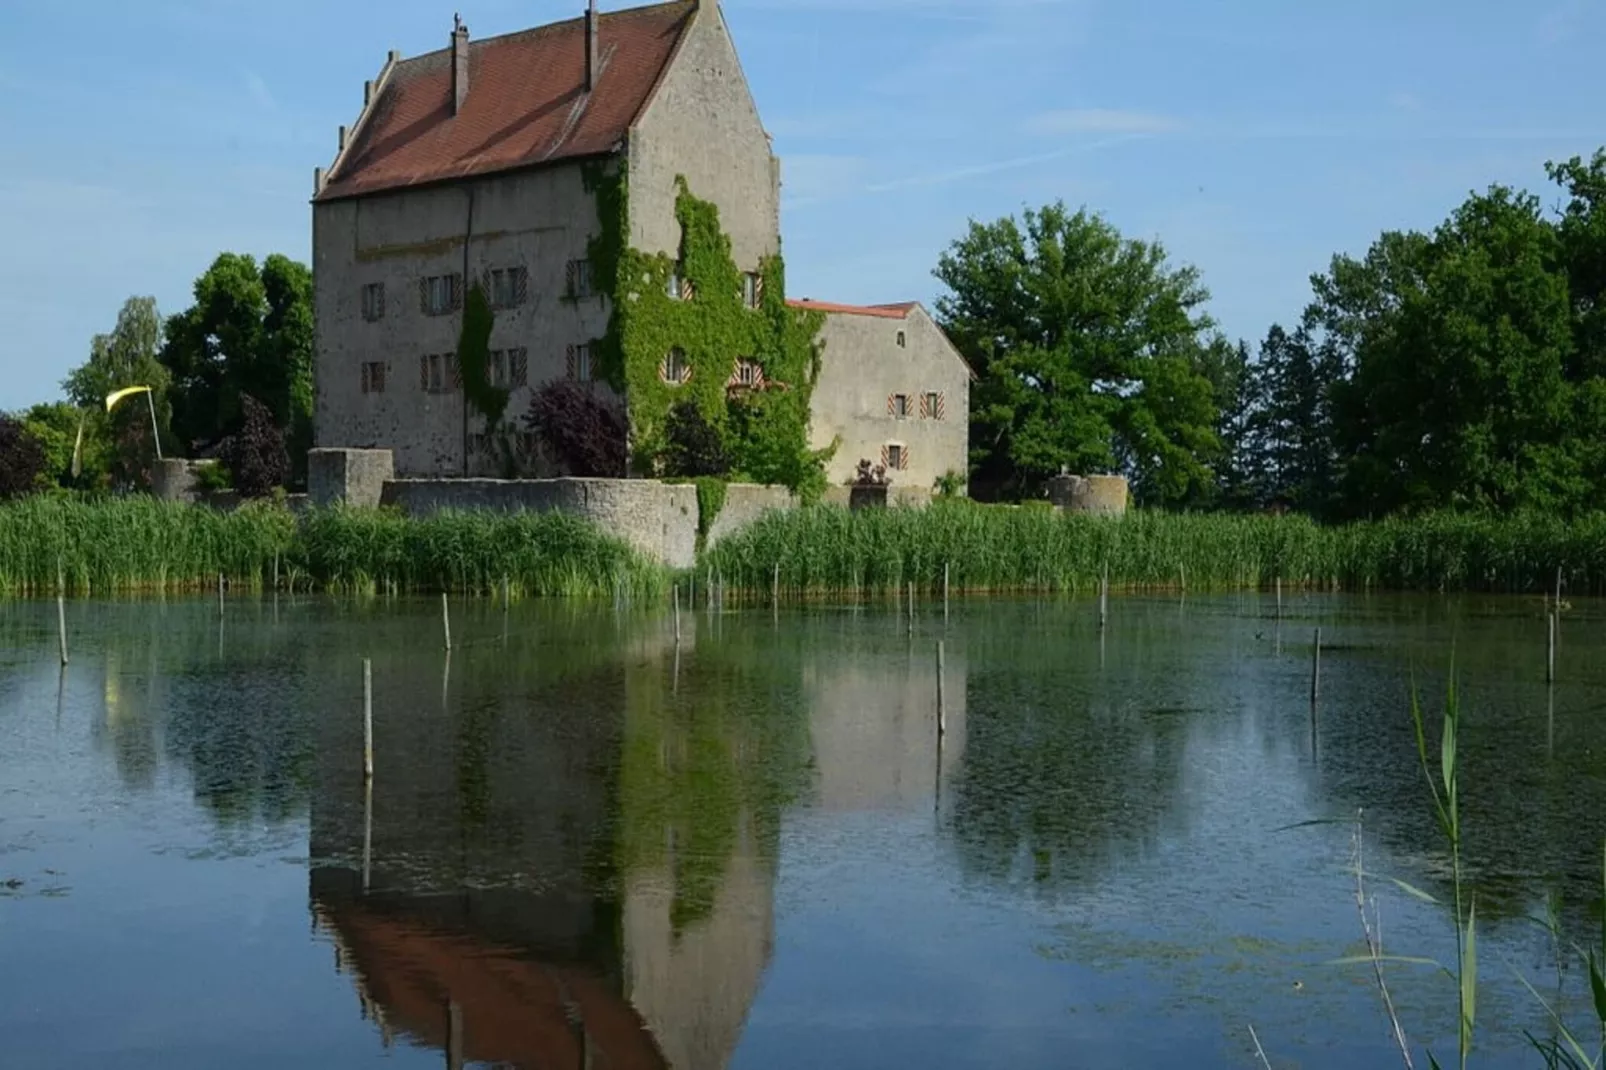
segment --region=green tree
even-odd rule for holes
[[[113,460],[110,441],[107,436],[107,423],[102,410],[80,408],[65,402],[34,405],[21,418],[25,430],[42,448],[44,455],[43,475],[49,485],[85,488],[101,487],[110,479]],[[78,475],[72,474],[75,448],[79,455]],[[78,441],[82,426],[82,442]]]
[[[153,405],[163,446],[173,446],[171,429],[170,373],[160,359],[163,343],[163,323],[154,297],[134,296],[124,302],[111,333],[96,335],[91,341],[89,360],[69,374],[62,387],[72,403],[87,414],[84,431],[86,453],[93,451],[98,463],[83,468],[93,476],[81,479],[76,485],[95,485],[94,476],[107,476],[121,485],[142,485],[157,451],[149,414]],[[103,408],[106,396],[118,389],[138,385],[152,388],[150,402],[124,403],[108,415]],[[78,420],[73,419],[72,435],[76,441]]]
[[[1207,372],[1220,339],[1201,307],[1209,297],[1193,267],[1170,267],[1161,245],[1124,238],[1103,218],[1057,204],[985,225],[977,222],[942,255],[935,273],[950,291],[938,301],[939,320],[979,376],[972,394],[973,489],[978,495],[1029,496],[1063,466],[1082,473],[1120,469],[1131,477],[1140,502],[1182,503],[1202,496],[1215,479],[1208,466],[1219,450],[1216,394]]]
[[[1338,257],[1327,277],[1316,279],[1317,298],[1307,318],[1321,325],[1336,352],[1325,374],[1332,383],[1336,439],[1345,463],[1344,502],[1349,513],[1382,513],[1442,508],[1565,509],[1583,505],[1588,496],[1575,435],[1574,386],[1566,376],[1573,349],[1569,288],[1556,229],[1533,196],[1498,186],[1468,199],[1431,235],[1385,234],[1361,263]],[[1336,370],[1347,362],[1352,369],[1347,376]]]
[[[261,400],[290,439],[297,473],[304,464],[305,445],[310,444],[313,397],[313,326],[311,273],[306,266],[274,253],[260,267],[249,254],[223,253],[195,283],[192,307],[168,319],[160,359],[172,374],[173,432],[189,448],[218,442],[240,425],[243,395]]]

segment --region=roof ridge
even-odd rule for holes
[[[504,42],[511,39],[535,35],[584,23],[585,15],[576,16],[477,38],[471,36],[469,41],[470,55],[479,46]],[[637,16],[667,8],[684,7],[689,9],[698,6],[699,0],[661,0],[656,3],[641,4],[612,11],[598,11],[598,17],[603,23],[620,17]],[[450,53],[449,45],[411,56],[403,57],[397,63],[402,64]]]

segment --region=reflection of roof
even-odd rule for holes
[[[336,944],[344,966],[352,968],[361,997],[381,1010],[386,1026],[400,1030],[429,1047],[447,1048],[450,1003],[460,1010],[461,1052],[466,1061],[525,1067],[590,1065],[625,1070],[663,1070],[668,1066],[636,1011],[614,986],[597,973],[577,967],[544,964],[510,949],[368,908],[359,902],[314,903],[314,913]]]
[[[667,2],[598,16],[599,71],[593,92],[585,92],[586,37],[585,18],[574,19],[468,43],[468,89],[461,112],[453,113],[452,53],[450,47],[395,63],[382,78],[376,98],[359,121],[349,148],[341,153],[318,200],[328,200],[612,152],[646,106],[669,63],[697,4],[691,0]]]
[[[792,307],[830,313],[901,319],[905,319],[912,310],[918,306],[918,302],[907,302],[888,304],[866,305],[856,305],[819,301],[811,299],[793,299],[786,302]]]

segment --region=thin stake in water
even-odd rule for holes
[[[60,656],[60,664],[65,667],[68,663],[69,658],[66,626],[65,621],[64,594],[58,593],[57,601]]]
[[[1321,651],[1321,629],[1317,628],[1314,635],[1313,658],[1313,663],[1311,683],[1311,703],[1314,711],[1319,699],[1320,685]]]
[[[940,741],[946,732],[945,673],[945,645],[943,641],[938,640],[936,654],[937,662],[937,733]]]
[[[218,606],[220,615],[224,613],[225,591],[225,579],[224,575],[221,571],[218,575],[217,584]]]
[[[678,584],[673,587],[673,615],[674,637],[675,643],[678,649],[682,639],[680,602]]]
[[[944,620],[947,621],[949,616],[950,574],[950,565],[946,561],[944,565],[943,585]]]
[[[443,621],[444,645],[446,651],[450,652],[452,647],[448,595],[444,590],[441,595],[441,601]]]
[[[364,703],[364,779],[371,781],[374,771],[372,676],[371,659],[364,658],[363,663]]]
[[[780,575],[780,565],[778,561],[774,566],[772,580],[772,606],[778,606],[779,597]]]
[[[1547,614],[1548,632],[1547,671],[1547,684],[1554,684],[1556,680],[1557,625],[1560,611],[1553,611]]]
[[[915,622],[915,594],[913,581],[908,582],[908,628],[911,638],[914,634]]]

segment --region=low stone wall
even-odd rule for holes
[[[561,511],[587,519],[650,556],[675,568],[688,568],[695,564],[698,518],[696,487],[689,484],[667,484],[649,480],[563,478],[544,480],[447,479],[394,479],[384,482],[378,504],[397,507],[410,516],[421,517],[443,510],[536,511]]]
[[[152,493],[158,500],[191,503],[199,502],[204,495],[199,483],[199,475],[203,469],[216,463],[212,460],[192,460],[165,458],[155,463],[152,475]]]
[[[317,448],[308,451],[308,497],[314,506],[325,507],[338,503],[372,507],[380,504],[386,482],[393,479],[395,474],[393,452],[386,449]]]
[[[710,548],[725,538],[752,523],[765,513],[776,510],[789,510],[796,507],[796,497],[785,487],[734,483],[727,486],[725,501],[705,537],[705,546]]]

